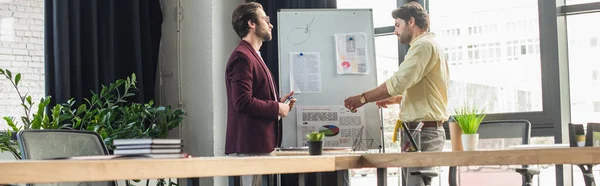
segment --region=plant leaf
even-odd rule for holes
[[[91,105],[96,105],[96,103],[98,100],[98,95],[94,94],[92,97],[91,103],[93,104]]]
[[[15,87],[16,85],[17,87],[21,79],[21,74],[19,73],[18,72],[16,76],[15,77],[15,81],[14,79],[15,83]]]
[[[87,108],[85,104],[81,104],[78,108],[76,112],[76,115],[78,115],[87,110]]]
[[[98,132],[101,128],[103,126],[99,125],[95,125],[97,126],[94,126],[93,130],[94,132]]]
[[[14,122],[14,119],[15,118],[6,116],[2,118],[7,122],[7,124],[10,128],[11,126],[11,128],[14,132],[18,132],[19,131],[19,127],[18,129]]]
[[[453,116],[453,117],[465,135],[466,134],[476,134],[480,124],[482,122],[486,115],[483,110],[480,110],[472,107],[466,106],[463,107],[457,110],[455,110],[456,115]]]
[[[26,100],[29,105],[33,105],[32,99],[31,96],[28,95],[26,98]]]
[[[31,122],[29,118],[24,116],[21,117],[22,122],[26,124],[30,124]]]
[[[62,106],[57,104],[53,109],[52,112],[53,121],[51,127],[51,128],[55,129],[58,128],[61,119],[60,115],[60,111],[62,108]]]

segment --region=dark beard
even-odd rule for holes
[[[263,42],[271,41],[272,40],[272,36],[266,31],[264,32],[258,33],[258,37],[262,39]]]
[[[412,32],[410,29],[406,28],[402,33],[401,35],[400,33],[400,42],[403,44],[407,44],[411,41],[413,33]]]

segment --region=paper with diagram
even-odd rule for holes
[[[334,34],[336,46],[337,74],[368,74],[368,60],[367,49],[367,38],[365,33],[360,32],[356,33]]]
[[[354,113],[350,111],[342,105],[336,106],[318,106],[315,105],[311,106],[296,106],[297,118],[297,139],[299,147],[306,146],[307,142],[306,134],[316,131],[324,132],[326,136],[323,143],[324,147],[352,147],[353,143],[353,138],[357,136],[362,136],[358,134],[365,125],[365,113],[363,108],[360,108]]]
[[[290,83],[291,89],[296,93],[321,93],[322,89],[321,71],[321,67],[320,52],[289,52],[290,68]]]

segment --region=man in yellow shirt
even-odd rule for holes
[[[434,40],[435,35],[427,31],[429,27],[429,16],[425,9],[419,4],[415,2],[410,2],[393,11],[392,16],[395,20],[395,29],[394,34],[398,36],[401,43],[410,45],[408,52],[396,73],[384,83],[376,88],[355,96],[349,97],[344,102],[347,109],[354,110],[369,102],[375,102],[380,107],[386,107],[390,104],[401,104],[400,120],[407,124],[409,128],[414,129],[420,122],[424,123],[421,133],[421,151],[442,151],[445,140],[445,133],[442,123],[449,117],[447,111],[447,90],[449,83],[449,71],[442,47]],[[421,178],[414,176],[408,176],[407,186],[423,185]],[[412,168],[408,171],[420,170],[425,168]]]

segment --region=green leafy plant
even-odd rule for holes
[[[92,92],[92,99],[84,99],[85,103],[78,106],[75,105],[75,101],[71,100],[61,106],[62,119],[68,121],[70,127],[77,130],[87,130],[96,132],[101,136],[110,151],[114,150],[113,139],[142,138],[166,138],[169,131],[179,126],[182,121],[185,114],[182,110],[161,106],[154,106],[154,102],[150,101],[145,104],[126,101],[134,96],[137,91],[135,74],[126,79],[117,81],[106,86],[103,86],[99,94]]]
[[[46,108],[50,102],[50,96],[41,99],[37,106],[37,110],[34,114],[32,109],[36,103],[32,101],[31,96],[22,93],[18,86],[23,76],[19,73],[15,75],[8,69],[0,69],[0,74],[10,81],[18,95],[25,113],[21,118],[22,126],[17,122],[13,116],[2,117],[10,128],[4,133],[0,133],[0,152],[9,151],[17,159],[21,159],[15,134],[21,130],[36,129],[65,129],[94,131],[100,135],[111,153],[114,149],[113,140],[129,138],[166,138],[169,131],[180,125],[185,114],[182,110],[161,106],[155,106],[153,101],[143,104],[130,101],[137,91],[135,73],[125,79],[120,79],[106,86],[103,85],[99,93],[92,92],[91,98],[84,98],[84,103],[77,105],[73,98],[64,103],[55,105],[50,111],[50,115],[46,114]],[[162,179],[157,179],[157,186],[172,185],[177,185],[176,183]],[[141,180],[132,180],[136,183]]]
[[[32,97],[30,95],[22,93],[18,86],[23,76],[19,73],[13,76],[13,73],[7,69],[0,69],[0,75],[3,76],[10,81],[11,85],[15,88],[24,111],[24,115],[20,117],[22,124],[21,126],[14,116],[4,116],[3,118],[6,122],[9,128],[5,133],[0,133],[0,151],[4,152],[7,151],[11,153],[16,159],[21,159],[20,153],[17,149],[18,145],[15,139],[16,138],[15,134],[21,130],[36,129],[56,129],[61,128],[59,117],[54,117],[54,119],[46,114],[45,110],[50,101],[50,96],[41,99],[37,106],[37,112],[33,113],[33,108],[36,103],[32,101]],[[52,114],[60,114],[54,110]]]
[[[481,110],[473,107],[466,106],[459,109],[455,109],[455,114],[453,117],[461,129],[464,135],[465,134],[476,134],[480,124],[486,116],[486,115],[482,109]]]
[[[320,132],[312,132],[308,134],[307,135],[308,141],[322,141],[324,139],[325,135],[324,133]]]

